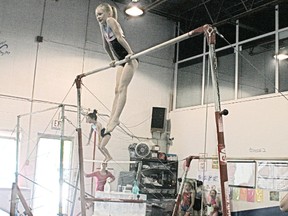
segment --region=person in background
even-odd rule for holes
[[[87,114],[86,121],[86,122],[91,124],[91,127],[88,139],[87,145],[89,145],[92,137],[93,132],[96,131],[98,134],[98,143],[100,143],[101,139],[101,137],[100,132],[102,128],[102,124],[97,121],[97,110],[94,109],[93,112]],[[100,147],[99,150],[101,151]]]
[[[206,201],[205,197],[201,195],[203,195],[203,182],[198,180],[196,182],[196,188],[195,201],[193,207],[193,216],[201,216],[201,207],[205,205]],[[203,213],[203,209],[202,207],[202,211]]]
[[[184,184],[184,190],[182,194],[180,206],[180,210],[179,215],[182,216],[191,216],[193,212],[193,208],[195,197],[195,189],[191,182],[190,181],[186,181]]]
[[[111,133],[116,126],[120,124],[120,116],[124,108],[126,102],[128,86],[132,79],[135,71],[138,67],[138,60],[129,58],[133,55],[133,52],[125,37],[121,26],[117,20],[117,12],[116,8],[106,3],[101,3],[96,9],[96,18],[100,26],[104,48],[107,53],[112,61],[110,64],[111,66],[115,66],[116,60],[127,60],[127,62],[121,65],[117,66],[115,94],[110,117],[109,121],[106,127],[101,130],[101,136],[103,137],[100,144],[101,151],[105,157],[103,161],[107,162],[112,159],[111,155],[106,148],[106,146],[111,138]]]
[[[210,216],[219,216],[219,212],[221,211],[221,204],[220,199],[217,195],[217,191],[215,189],[211,189],[208,196],[207,201],[207,215]]]
[[[101,163],[101,167],[99,171],[93,172],[89,174],[85,174],[85,177],[95,177],[95,190],[98,191],[104,191],[104,186],[106,182],[107,181],[111,183],[112,182],[115,180],[115,176],[110,172],[107,169],[107,163],[103,162]]]

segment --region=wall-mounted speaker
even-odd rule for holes
[[[166,108],[160,107],[153,107],[152,110],[151,128],[151,132],[164,132],[165,128],[166,114]]]
[[[43,42],[43,36],[36,36],[36,42],[40,42],[38,43]]]

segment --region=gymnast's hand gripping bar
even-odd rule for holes
[[[81,74],[77,76],[77,80],[81,79],[83,77],[102,71],[110,68],[111,67],[123,64],[130,60],[135,59],[150,52],[159,50],[171,45],[172,45],[185,40],[192,37],[199,35],[203,33],[209,33],[213,32],[213,29],[211,25],[206,24],[206,25],[199,27],[189,32],[172,39],[152,47],[138,53],[131,55],[130,58],[121,60],[120,61],[116,61],[114,65],[113,66],[111,65],[105,66],[86,73]],[[211,42],[210,40],[207,42]]]

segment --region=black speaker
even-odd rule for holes
[[[165,128],[166,110],[166,108],[158,107],[153,107],[152,110],[151,131],[152,132],[157,132],[155,131],[164,132]]]

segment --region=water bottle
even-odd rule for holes
[[[118,192],[122,192],[122,186],[120,185],[118,185]]]
[[[140,190],[136,181],[134,181],[134,184],[132,188],[132,193],[135,194],[139,194],[139,192]]]
[[[111,190],[110,184],[109,181],[106,181],[105,185],[104,186],[104,192],[108,192],[108,194]]]

